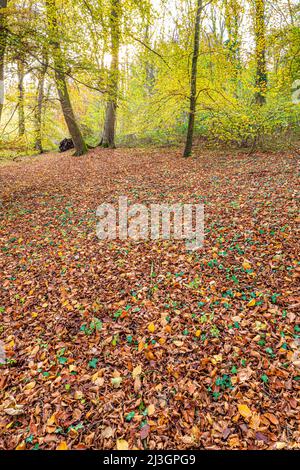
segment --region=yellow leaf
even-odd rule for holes
[[[23,441],[14,449],[20,451],[22,450],[25,450],[26,449],[26,445],[25,441]]]
[[[252,413],[248,406],[243,404],[239,404],[238,406],[238,410],[241,415],[245,418],[250,418],[252,415]]]
[[[256,305],[256,301],[257,300],[253,299],[248,303],[248,307],[252,307]]]
[[[238,437],[233,437],[231,438],[230,438],[228,442],[230,447],[233,448],[238,447],[240,446],[240,442]]]
[[[126,440],[122,439],[117,439],[117,450],[128,450],[129,446],[128,442]]]
[[[243,268],[246,270],[251,269],[251,264],[248,262],[246,261],[242,263]]]
[[[54,424],[55,422],[56,424],[56,413],[54,413],[47,421],[47,426],[50,426]]]
[[[280,450],[281,450],[287,446],[287,443],[285,442],[276,442],[275,445],[275,449]]]
[[[39,349],[39,345],[36,345],[33,349],[30,354],[31,357],[33,357],[38,353]]]
[[[147,413],[149,417],[150,416],[154,414],[155,412],[155,406],[152,404],[150,404],[147,409]]]
[[[259,429],[261,420],[260,417],[258,413],[253,413],[253,415],[251,417],[249,427],[250,425],[250,428],[256,431]]]
[[[154,323],[150,323],[148,326],[148,330],[150,333],[154,333],[155,331],[155,327]]]
[[[142,372],[142,367],[143,366],[139,365],[135,367],[132,372],[132,376],[134,379],[139,376]]]
[[[212,364],[214,365],[218,363],[222,362],[223,358],[221,354],[217,355],[214,355],[211,359]]]
[[[195,334],[196,337],[200,337],[201,333],[201,330],[197,330]]]
[[[56,450],[68,450],[68,447],[66,441],[61,441],[59,445],[56,448]]]
[[[25,390],[31,390],[35,387],[36,383],[35,381],[29,383],[25,386]]]

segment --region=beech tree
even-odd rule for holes
[[[179,0],[173,1],[155,0],[45,0],[0,0],[0,73],[0,81],[5,79],[5,107],[0,102],[1,125],[0,129],[1,145],[8,143],[42,152],[44,148],[57,149],[59,142],[69,134],[72,138],[78,155],[85,153],[90,146],[116,147],[116,128],[121,145],[133,144],[182,143],[185,157],[191,155],[194,136],[203,141],[229,143],[236,146],[253,148],[284,134],[288,131],[291,138],[295,135],[299,119],[299,107],[294,98],[300,73],[298,16],[300,7],[295,0],[240,0]],[[26,131],[26,139],[18,139]]]
[[[7,37],[6,20],[5,10],[4,10],[7,6],[8,0],[0,0],[0,88],[1,86],[0,95],[0,123],[1,121],[2,111],[3,107],[4,93],[4,60],[7,41]]]
[[[69,94],[65,72],[65,62],[61,48],[59,38],[59,30],[56,0],[46,0],[46,4],[48,27],[49,34],[54,66],[54,72],[57,89],[65,121],[75,146],[75,155],[78,156],[85,154],[87,151],[87,147],[84,140],[79,126],[76,119]]]
[[[108,91],[107,89],[108,98],[105,117],[104,126],[102,137],[100,144],[104,147],[115,148],[115,138],[116,116],[118,101],[119,70],[119,60],[120,38],[120,14],[121,16],[120,7],[120,0],[111,0],[110,24],[111,46],[111,62],[109,76]]]
[[[265,0],[255,0],[255,39],[256,47],[255,51],[256,65],[256,87],[255,100],[258,105],[262,105],[266,103],[267,80],[266,57],[266,37],[265,14]]]
[[[193,54],[191,72],[190,106],[187,135],[186,139],[186,143],[184,151],[184,157],[188,157],[191,155],[192,149],[195,120],[196,107],[197,101],[197,74],[199,51],[200,29],[200,24],[201,14],[203,6],[203,0],[197,0],[197,5],[195,22],[194,41]]]
[[[34,122],[35,120],[34,129],[34,149],[39,153],[43,153],[42,136],[42,119],[43,109],[45,98],[45,83],[46,75],[48,67],[48,56],[46,50],[43,55],[43,62],[37,70],[37,82],[36,99],[34,109]]]
[[[19,137],[23,137],[25,134],[25,120],[24,99],[24,76],[25,78],[24,64],[21,60],[17,60],[18,85],[18,131]]]

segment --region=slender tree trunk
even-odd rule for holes
[[[0,123],[3,109],[4,95],[4,61],[7,39],[7,32],[5,27],[6,23],[5,15],[2,10],[3,9],[7,7],[8,0],[0,0]]]
[[[266,103],[267,80],[266,57],[266,37],[265,14],[265,0],[255,0],[255,34],[256,48],[255,52],[256,60],[256,84],[255,101],[258,105],[262,105]]]
[[[56,0],[46,0],[48,27],[51,39],[55,72],[55,80],[58,93],[65,121],[74,144],[75,148],[75,155],[79,156],[85,154],[87,151],[87,147],[85,143],[80,129],[75,116],[71,102],[66,80],[63,61],[63,57],[59,40],[59,32],[57,14]]]
[[[183,156],[188,158],[191,154],[192,150],[194,127],[197,97],[197,72],[199,52],[200,28],[200,19],[203,5],[202,4],[202,0],[197,0],[197,7],[195,23],[194,44],[192,64],[191,75],[190,106],[188,128],[186,140],[186,144]]]
[[[45,79],[48,66],[48,61],[46,55],[44,57],[44,62],[42,66],[38,72],[38,80],[36,100],[35,110],[34,114],[35,128],[34,135],[35,133],[35,140],[34,147],[39,153],[43,153],[42,138],[42,116],[44,101],[44,93]]]
[[[115,148],[115,138],[116,114],[118,97],[119,75],[119,59],[120,37],[120,27],[119,23],[120,19],[120,0],[111,0],[111,13],[110,17],[111,37],[111,53],[112,57],[110,69],[108,89],[108,101],[106,106],[106,110],[104,126],[102,137],[100,145],[107,148]]]
[[[154,68],[149,51],[146,51],[145,73],[145,88],[148,95],[150,97],[153,93],[154,86],[155,82],[155,73]],[[150,19],[148,15],[148,21],[145,29],[144,42],[147,46],[150,46]]]
[[[239,26],[240,8],[237,0],[225,0],[225,21],[226,27],[228,34],[228,41],[229,59],[233,66],[234,79],[236,91],[237,92],[239,72],[241,68],[240,58],[239,35]]]
[[[290,17],[292,27],[293,26],[295,25],[294,18],[293,8],[290,0],[288,0],[288,5]]]
[[[18,133],[19,137],[23,137],[25,134],[25,121],[24,100],[24,63],[19,60],[17,61],[18,83]]]

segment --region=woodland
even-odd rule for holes
[[[299,406],[300,354],[299,162],[300,150],[300,6],[297,0],[0,0],[0,450],[291,450],[300,448]],[[204,204],[204,246],[192,252],[179,240],[98,240],[96,233],[96,208],[103,203],[115,204],[125,194],[131,204]]]

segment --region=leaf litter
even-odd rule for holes
[[[51,154],[1,167],[0,343],[2,347],[0,370],[0,449],[7,449],[230,449],[299,449],[299,305],[299,232],[298,177],[295,159],[290,154],[228,155],[196,152],[195,158],[183,160],[177,150],[96,150],[81,158]],[[132,203],[205,203],[205,246],[195,252],[186,252],[184,243],[172,241],[125,241],[99,242],[95,232],[95,210],[103,202],[117,203],[119,195],[127,195]]]

